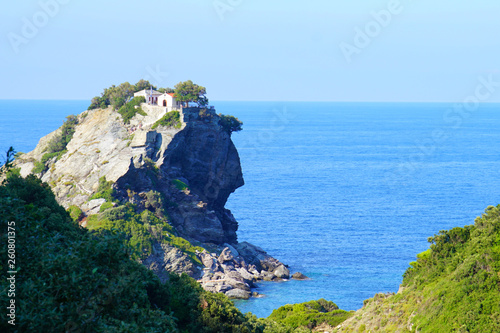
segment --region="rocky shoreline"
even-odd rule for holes
[[[260,297],[259,293],[252,290],[256,287],[255,283],[261,281],[273,281],[278,282],[290,279],[290,272],[287,266],[270,256],[263,249],[246,242],[242,242],[234,245],[225,244],[226,246],[219,256],[215,253],[209,253],[205,251],[197,254],[204,265],[202,278],[199,281],[204,289],[211,292],[223,293],[230,298],[235,299],[247,299],[251,297]],[[296,273],[291,277],[300,280],[309,279],[301,273]]]

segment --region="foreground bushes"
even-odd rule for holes
[[[339,310],[338,306],[332,302],[321,299],[317,301],[312,301],[304,303],[291,305],[286,305],[274,311],[269,317],[270,319],[294,328],[306,327],[311,329],[324,323],[334,327],[352,316],[353,312],[348,312],[343,310]]]
[[[16,230],[16,268],[18,272],[16,278],[16,327],[10,326],[5,319],[0,322],[0,331],[39,332],[263,332],[264,325],[251,316],[243,316],[226,297],[206,294],[196,282],[187,276],[172,276],[166,284],[161,284],[157,277],[143,266],[129,259],[129,251],[120,238],[109,231],[90,232],[79,227],[62,207],[58,205],[49,187],[34,176],[23,178],[13,174],[0,188],[0,227],[2,244],[7,244],[7,221],[14,221]],[[6,270],[7,247],[0,247],[2,275]],[[0,301],[3,308],[9,302],[6,291],[0,294]],[[3,274],[0,285],[3,291],[8,290],[8,282]]]
[[[474,225],[440,231],[437,235],[429,238],[430,248],[417,256],[417,261],[410,263],[411,267],[405,272],[402,290],[394,296],[379,294],[365,302],[365,307],[356,313],[356,318],[345,322],[343,331],[356,332],[363,327],[368,331],[395,332],[500,332],[500,205],[496,207],[490,206],[481,217],[477,218]]]

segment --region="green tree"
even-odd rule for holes
[[[208,104],[208,100],[205,95],[206,93],[206,88],[193,83],[190,79],[187,81],[178,83],[175,87],[175,93],[174,97],[179,101],[185,106],[188,106],[190,102],[198,103],[198,106],[204,106]]]
[[[142,79],[141,78],[136,84],[134,88],[134,92],[137,92],[146,89],[150,89],[152,86],[154,90],[156,87],[152,85],[149,81]]]
[[[175,93],[175,89],[168,87],[166,88],[160,88],[156,90],[160,92],[163,93]]]
[[[101,96],[97,96],[92,99],[91,104],[88,108],[89,110],[99,108],[105,108],[111,105],[115,109],[120,109],[124,105],[132,98],[134,93],[141,90],[150,88],[151,86],[150,82],[145,80],[140,80],[136,85],[132,85],[128,82],[123,83],[118,86],[113,85],[109,88],[105,88]]]
[[[218,114],[220,118],[219,123],[225,131],[229,134],[236,132],[243,130],[242,129],[243,122],[242,122],[237,118],[233,116],[229,115]]]
[[[5,171],[8,171],[12,166],[16,152],[12,146],[7,150],[6,154],[5,163],[3,167],[4,172]]]

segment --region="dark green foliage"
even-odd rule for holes
[[[99,180],[99,184],[97,192],[89,199],[98,199],[102,198],[106,200],[107,202],[111,202],[115,201],[114,195],[115,191],[112,186],[114,182],[110,181],[106,181],[106,177],[102,176]]]
[[[243,122],[242,122],[235,117],[230,115],[227,115],[219,114],[220,119],[219,122],[223,129],[225,131],[229,134],[236,132],[243,130],[242,129]]]
[[[2,172],[7,172],[12,166],[13,160],[14,162],[15,157],[17,157],[17,154],[13,147],[11,146],[6,152],[5,162],[4,163],[2,167]]]
[[[159,217],[162,218],[166,217],[166,214],[164,210],[164,203],[165,201],[161,193],[152,190],[146,193],[146,199],[144,202],[145,208],[147,209]]]
[[[122,238],[106,230],[91,232],[79,227],[62,207],[58,205],[48,185],[31,175],[24,179],[17,176],[10,177],[0,188],[0,237],[3,244],[7,244],[8,221],[14,221],[16,230],[16,318],[16,326],[12,327],[4,320],[0,321],[0,331],[27,332],[183,332],[212,333],[235,332],[263,332],[266,326],[279,327],[263,320],[257,320],[254,315],[242,315],[224,295],[214,295],[203,291],[197,282],[185,275],[179,276],[171,274],[169,280],[163,285],[154,274],[143,266],[129,259],[129,249],[123,245]],[[121,207],[107,217],[127,217],[130,213],[130,207]],[[0,294],[0,305],[5,306],[9,301],[6,291]],[[4,291],[8,289],[8,281],[4,275],[0,281],[0,288]],[[2,258],[7,257],[7,246],[1,246],[0,251]],[[152,214],[147,211],[144,221],[151,223]],[[6,260],[1,260],[0,265],[2,272],[6,271]]]
[[[123,83],[118,86],[113,85],[109,88],[105,88],[101,96],[97,96],[92,99],[91,104],[88,108],[88,110],[100,108],[104,109],[111,105],[114,110],[120,109],[126,102],[132,98],[134,93],[142,90],[151,88],[156,89],[150,82],[142,79],[135,84],[137,85],[132,85],[127,82]]]
[[[411,263],[404,275],[403,284],[404,289],[392,296],[377,295],[372,299],[365,301],[365,305],[360,314],[356,313],[356,318],[374,318],[364,322],[367,331],[373,331],[382,324],[385,332],[405,331],[408,327],[412,327],[412,332],[500,332],[500,205],[496,207],[490,206],[482,216],[476,219],[474,225],[443,231],[428,239],[431,244],[429,249],[417,255],[417,261]],[[350,328],[355,329],[359,322],[351,321],[345,324]]]
[[[47,162],[55,157],[56,157],[56,161],[67,152],[66,148],[68,144],[71,140],[75,132],[75,128],[78,123],[78,118],[74,115],[69,115],[63,124],[60,129],[60,133],[55,136],[48,144],[45,150],[46,152],[42,157],[40,161],[35,161],[34,166],[32,173],[39,174],[47,170]]]
[[[105,108],[111,105],[115,110],[119,108],[124,105],[127,100],[132,97],[134,92],[136,91],[134,86],[127,82],[125,82],[118,86],[113,85],[109,88],[104,89],[104,91],[101,95],[93,98],[91,104],[88,108],[89,110],[99,108]]]
[[[243,315],[226,296],[219,294],[211,294],[203,291],[199,284],[194,280],[184,274],[180,276],[171,275],[170,281],[171,287],[171,298],[172,306],[178,309],[174,314],[178,320],[179,327],[187,332],[207,333],[212,332],[214,333],[251,332],[259,333],[264,331],[265,325],[265,321],[258,321],[256,317],[252,315]]]
[[[152,129],[155,129],[159,126],[169,127],[173,127],[178,129],[181,128],[180,113],[177,111],[171,111],[167,113],[160,119],[153,124]]]
[[[145,103],[146,102],[145,97],[142,96],[138,97],[134,97],[131,101],[120,107],[118,111],[122,117],[123,120],[125,124],[128,124],[129,122],[137,113],[144,116],[147,115],[140,107],[141,103]],[[137,106],[138,108],[135,107]]]
[[[327,324],[334,327],[352,316],[352,312],[348,312],[343,310],[339,310],[335,303],[321,299],[317,301],[312,301],[304,303],[291,305],[286,305],[274,311],[268,318],[269,319],[284,324],[293,328],[304,327],[311,329],[323,323]]]
[[[150,158],[146,157],[144,159],[144,164],[146,169],[150,171],[156,176],[157,176],[160,171],[158,167],[154,161]],[[151,180],[154,182],[157,180],[156,177],[150,176]]]
[[[96,230],[100,229],[111,230],[119,233],[131,250],[131,257],[135,259],[144,259],[152,253],[153,247],[156,242],[165,243],[180,249],[187,254],[193,262],[201,263],[195,251],[203,251],[203,248],[194,246],[186,240],[180,237],[175,236],[175,230],[166,220],[158,217],[148,210],[139,213],[136,206],[129,203],[112,208],[107,208],[99,215],[90,216],[87,220],[87,228],[91,230]]]
[[[45,164],[39,161],[35,161],[34,163],[34,167],[31,172],[34,174],[38,174],[43,172],[47,169]]]
[[[253,314],[243,315],[225,295],[217,294],[204,293],[202,297],[201,307],[203,311],[201,313],[201,318],[203,326],[207,332],[218,332],[222,333],[241,332],[254,332],[256,333],[263,332],[266,326],[265,321],[259,321]]]
[[[8,326],[6,319],[0,322],[0,331],[35,332],[95,332],[114,331],[155,332],[176,331],[174,318],[170,316],[171,309],[168,302],[158,303],[162,308],[157,307],[156,301],[159,297],[153,297],[152,292],[168,299],[169,287],[160,284],[150,271],[128,259],[128,255],[120,239],[108,233],[91,234],[74,223],[64,209],[58,205],[49,187],[32,175],[26,178],[12,177],[0,189],[1,236],[3,244],[7,244],[7,221],[15,221],[16,235],[16,266],[18,272],[16,276],[16,327]],[[0,298],[2,306],[8,303],[7,293],[2,292]],[[7,290],[7,279],[2,278],[0,284],[1,290]],[[2,258],[6,258],[6,245],[0,248]],[[2,271],[5,272],[5,261],[1,261]]]
[[[134,88],[134,92],[137,92],[146,89],[150,89],[151,87],[154,89],[156,89],[156,87],[152,85],[149,81],[142,79],[136,83],[136,84]]]
[[[12,167],[6,170],[6,176],[7,178],[15,176],[20,176],[21,172],[21,168],[12,168]],[[3,173],[3,170],[2,171]]]
[[[166,87],[168,88],[161,88],[157,89],[158,92],[165,93],[173,93],[176,91],[172,88]]]
[[[500,205],[496,207],[490,206],[482,217],[477,218],[474,225],[441,232],[437,235],[428,239],[431,245],[429,250],[419,255],[417,261],[412,263],[412,267],[405,272],[403,285],[413,290],[416,295],[423,298],[427,305],[423,308],[419,308],[413,321],[421,328],[422,332],[440,332],[452,330],[471,332],[500,332]]]
[[[206,88],[193,83],[191,80],[183,82],[179,82],[175,87],[175,93],[174,97],[185,106],[188,106],[190,102],[196,103],[202,107],[208,105],[208,100],[205,95],[206,93]]]
[[[66,118],[67,119],[64,123],[60,129],[61,133],[55,137],[50,141],[46,150],[48,154],[55,154],[50,156],[45,157],[45,161],[52,157],[56,156],[61,157],[65,152],[67,144],[70,142],[75,132],[75,128],[78,123],[78,119],[76,115],[71,115]],[[43,160],[42,163],[46,163]],[[44,159],[42,156],[42,160]]]

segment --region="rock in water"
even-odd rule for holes
[[[303,274],[299,272],[297,272],[292,275],[292,279],[299,280],[309,280],[309,278]]]
[[[282,264],[276,268],[273,273],[277,278],[284,279],[289,279],[290,275],[290,273],[288,269]]]
[[[230,299],[249,299],[251,295],[252,294],[248,291],[240,289],[232,289],[225,293]]]

